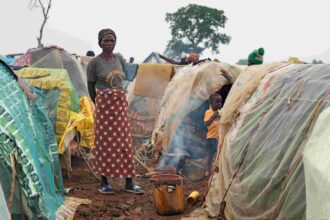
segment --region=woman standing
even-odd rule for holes
[[[133,151],[131,143],[131,138],[127,112],[128,106],[124,89],[123,88],[124,73],[121,58],[113,53],[117,40],[115,32],[110,29],[102,29],[98,34],[98,39],[99,45],[102,49],[102,53],[94,58],[89,64],[87,68],[88,82],[88,88],[90,96],[94,103],[96,108],[95,117],[95,158],[93,166],[95,171],[101,175],[101,186],[98,192],[105,193],[114,193],[112,188],[108,182],[107,177],[116,178],[126,178],[125,190],[133,193],[140,194],[144,193],[141,187],[133,184],[133,177],[135,177],[135,169],[133,155]]]

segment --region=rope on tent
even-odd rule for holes
[[[10,191],[8,205],[8,210],[12,213],[13,204],[14,192],[15,187],[16,169],[16,162],[17,164],[16,158],[14,152],[11,152],[10,156],[11,162],[12,171],[11,178]],[[22,191],[22,187],[19,182],[18,185],[19,194],[20,210],[20,216],[21,220],[24,220],[23,199]]]
[[[281,188],[280,194],[280,198],[283,195],[284,191],[289,179],[289,177],[293,169],[297,168],[297,167],[300,160],[297,159],[299,159],[303,156],[302,151],[304,141],[306,141],[311,128],[313,124],[317,119],[319,114],[320,114],[321,109],[324,107],[327,102],[326,98],[328,98],[330,94],[330,89],[328,89],[324,96],[319,100],[312,112],[311,117],[303,133],[304,133],[303,137],[299,144],[299,147],[297,151],[298,152],[294,158],[292,164],[291,164],[289,169],[285,176],[284,184]]]
[[[227,188],[223,197],[220,207],[220,212],[217,218],[217,220],[226,220],[226,218],[224,214],[224,212],[226,205],[225,199],[228,192],[231,186],[239,171],[241,167],[242,166],[246,156],[249,148],[250,146],[250,141],[249,143],[246,148],[245,148],[242,156],[238,166],[234,174],[231,179],[230,183]]]
[[[8,205],[8,210],[9,210],[11,214],[12,212],[12,207],[14,194],[15,184],[15,178],[16,174],[15,161],[14,154],[12,151],[10,155],[12,170],[11,178],[10,191]]]

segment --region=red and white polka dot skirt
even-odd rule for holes
[[[125,92],[112,89],[97,89],[95,119],[95,148],[94,153],[95,159],[93,165],[94,170],[99,174],[115,178],[120,177],[120,178],[129,177],[135,177],[135,170],[131,137],[128,119],[128,104],[126,98]]]

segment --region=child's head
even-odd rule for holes
[[[220,94],[216,93],[212,94],[209,98],[209,101],[211,108],[215,111],[220,109],[222,105],[222,98]]]

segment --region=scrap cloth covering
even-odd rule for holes
[[[97,96],[96,97],[95,130],[95,153],[94,151],[95,158],[93,166],[96,172],[102,175],[115,178],[118,177],[122,178],[127,177],[135,177],[135,169],[133,157],[133,151],[127,112],[128,110],[128,105],[124,90],[106,89],[96,89]]]

